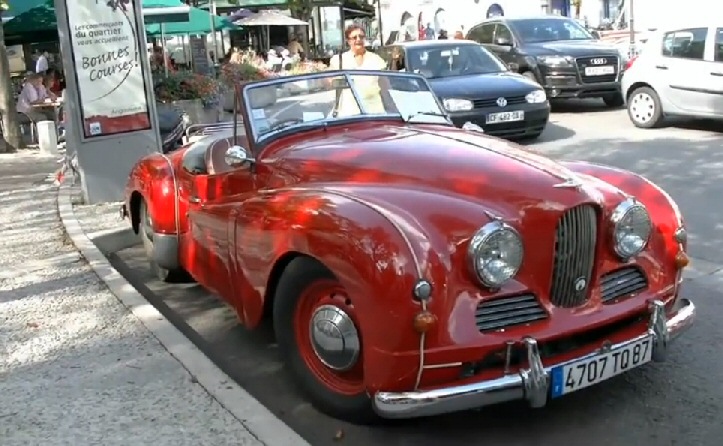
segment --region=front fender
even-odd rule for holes
[[[291,255],[306,255],[319,261],[332,271],[347,291],[357,312],[364,345],[365,378],[370,389],[395,387],[391,383],[408,379],[417,372],[418,357],[406,357],[392,365],[386,360],[397,352],[418,351],[420,335],[413,329],[413,319],[421,306],[413,299],[412,290],[419,277],[418,265],[409,240],[380,209],[356,197],[324,190],[297,189],[270,192],[240,203],[235,214],[233,259],[236,272],[234,285],[237,295],[242,296],[243,317],[247,325],[252,327],[258,324],[264,312],[264,300],[273,298],[275,266]]]
[[[125,191],[125,204],[130,214],[134,231],[137,233],[140,220],[140,204],[141,200],[145,201],[153,218],[154,231],[163,234],[177,234],[178,217],[175,177],[171,161],[167,156],[160,154],[152,154],[141,159],[131,170]]]
[[[661,235],[665,248],[667,258],[674,258],[681,248],[681,243],[675,240],[674,234],[677,229],[684,226],[684,219],[675,201],[663,189],[647,179],[637,174],[622,169],[585,162],[574,161],[561,163],[573,171],[595,177],[609,184],[634,197],[646,206],[657,232]],[[682,248],[687,250],[687,242],[682,242]]]

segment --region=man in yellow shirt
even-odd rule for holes
[[[330,70],[383,70],[387,68],[386,63],[380,56],[366,50],[365,43],[366,37],[364,29],[358,25],[354,24],[345,29],[345,35],[349,44],[350,50],[332,57],[330,63]],[[366,111],[373,114],[385,114],[386,112],[382,99],[378,76],[353,76],[352,80],[360,96]],[[353,116],[361,113],[350,90],[344,90],[341,94],[337,110],[337,116]]]

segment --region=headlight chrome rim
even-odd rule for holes
[[[485,286],[492,289],[499,288],[517,275],[521,266],[524,256],[524,247],[521,236],[517,230],[511,226],[499,220],[495,220],[486,224],[477,231],[470,240],[467,254],[470,273]],[[517,265],[514,265],[514,269],[512,273],[502,281],[496,282],[488,280],[482,272],[477,268],[479,251],[493,236],[501,232],[505,232],[513,235],[519,247],[519,255],[520,259]]]
[[[615,208],[611,216],[611,221],[613,225],[612,235],[613,247],[615,252],[621,259],[626,261],[638,255],[646,249],[652,232],[652,221],[650,215],[645,206],[634,198],[627,198]],[[628,252],[624,251],[618,242],[618,234],[621,228],[621,225],[626,219],[631,212],[638,212],[640,211],[644,212],[647,219],[647,233],[644,237],[640,236],[642,242],[638,250]]]

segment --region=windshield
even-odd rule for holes
[[[515,20],[510,23],[517,34],[519,39],[524,43],[535,43],[565,40],[594,40],[594,37],[583,27],[574,20],[567,20],[555,18],[541,18],[539,19],[531,19]]]
[[[244,99],[254,140],[260,142],[283,131],[302,128],[313,128],[352,118],[400,118],[409,122],[450,124],[447,117],[425,79],[418,75],[389,72],[356,70],[352,71],[330,71],[318,74],[291,76],[250,84],[244,88]]]
[[[436,46],[424,48],[407,48],[408,68],[413,72],[421,74],[428,78],[438,78],[478,74],[496,73],[508,70],[502,62],[479,45],[464,44],[462,45]]]

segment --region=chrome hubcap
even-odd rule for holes
[[[314,352],[321,362],[330,368],[339,371],[345,371],[351,369],[357,362],[360,352],[360,346],[359,335],[354,323],[348,314],[338,307],[330,305],[325,305],[318,308],[313,315],[310,325],[311,342]]]
[[[633,96],[630,105],[631,116],[634,120],[640,123],[647,123],[652,119],[655,112],[655,104],[652,97],[646,93],[638,93]]]

